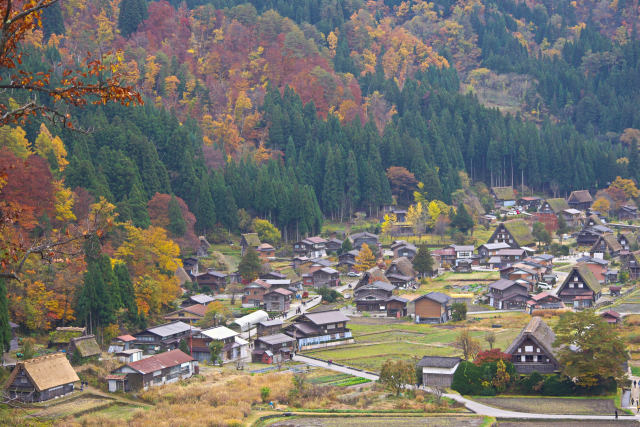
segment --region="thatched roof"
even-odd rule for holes
[[[569,205],[567,201],[563,198],[551,198],[546,200],[546,201],[549,205],[553,211],[553,212],[557,214],[563,211],[564,210],[569,209]]]
[[[622,246],[621,245],[613,234],[604,234],[595,242],[593,247],[592,248],[593,251],[595,248],[599,243],[600,239],[604,240],[604,241],[609,249],[613,252],[618,252],[622,250]]]
[[[498,200],[515,200],[516,196],[515,195],[514,189],[511,187],[492,187],[491,189],[493,193]]]
[[[8,380],[5,387],[10,386],[20,371],[24,370],[27,376],[38,392],[77,381],[81,381],[75,371],[63,353],[56,353],[54,354],[42,356],[17,363]]]
[[[257,233],[245,233],[247,234],[242,234],[242,236],[248,245],[252,247],[256,247],[257,248],[261,243]]]
[[[572,191],[569,197],[568,201],[570,202],[579,203],[584,203],[591,202],[594,200],[593,199],[591,195],[588,190],[575,190],[577,191]]]
[[[100,354],[101,350],[96,340],[95,335],[81,336],[83,337],[72,338],[70,344],[70,348],[75,348],[79,352],[81,357],[88,357]]]
[[[82,327],[57,327],[55,331],[50,331],[50,342],[54,344],[68,344],[71,340],[73,338],[82,336],[86,331],[86,328]]]
[[[520,219],[515,219],[508,221],[504,222],[504,225],[509,232],[513,237],[519,246],[526,246],[535,243],[535,240],[531,233],[529,226],[524,220]]]
[[[587,265],[582,263],[578,263],[572,268],[577,272],[588,287],[595,293],[601,292],[602,287],[597,279]],[[565,281],[566,284],[572,276],[571,272]]]
[[[535,316],[529,322],[506,350],[505,352],[509,354],[513,354],[517,352],[518,347],[526,337],[531,338],[539,344],[545,351],[549,355],[555,356],[555,350],[553,345],[555,340],[555,335],[551,328],[545,323],[541,317]]]

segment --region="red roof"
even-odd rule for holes
[[[292,295],[292,292],[286,289],[282,288],[277,288],[267,293],[277,293],[285,296]]]
[[[609,310],[607,311],[602,313],[601,316],[611,317],[616,318],[616,319],[621,317],[620,313],[617,312],[613,310]]]
[[[128,335],[122,335],[115,338],[118,340],[123,341],[125,342],[134,341],[137,339],[131,335],[126,334]]]
[[[579,295],[574,297],[575,300],[589,300],[594,298],[590,295]]]
[[[151,373],[162,369],[171,367],[195,360],[190,356],[177,349],[155,355],[149,357],[135,362],[128,363],[126,366],[138,371],[143,374]]]

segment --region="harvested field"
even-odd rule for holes
[[[342,416],[332,417],[296,417],[292,419],[280,420],[270,425],[281,427],[313,427],[317,426],[330,427],[350,426],[355,427],[404,427],[419,426],[452,427],[456,426],[465,427],[473,427],[482,425],[484,419],[480,417],[405,417],[401,416],[395,417],[372,417],[356,416],[350,417]]]
[[[501,409],[530,413],[559,414],[592,415],[613,415],[616,409],[613,399],[551,398],[500,397],[486,398],[474,398],[474,400]]]

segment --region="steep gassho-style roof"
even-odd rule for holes
[[[588,190],[575,190],[577,191],[572,191],[569,197],[568,201],[571,202],[584,203],[593,201],[593,199],[591,195]]]
[[[515,193],[513,188],[511,187],[492,187],[491,190],[498,200],[515,200]]]
[[[399,257],[392,261],[391,265],[395,265],[399,273],[410,278],[414,278],[416,274],[411,261],[406,257]],[[389,269],[386,270],[389,271]]]
[[[242,235],[249,246],[256,247],[258,247],[261,243],[257,233],[244,233],[246,234],[242,234]]]
[[[505,352],[509,354],[514,354],[523,339],[529,336],[533,337],[545,350],[548,355],[555,355],[555,350],[553,346],[555,339],[555,335],[551,328],[545,323],[541,317],[535,316],[529,322],[506,350]]]
[[[536,241],[532,235],[528,225],[524,220],[520,219],[515,219],[508,221],[504,222],[504,225],[509,232],[520,246],[525,246],[528,244],[534,243]]]
[[[350,321],[348,317],[338,310],[331,311],[319,312],[305,314],[304,316],[315,325],[322,325],[332,323],[341,322],[345,322]]]
[[[163,369],[179,365],[195,360],[192,357],[184,353],[180,350],[176,349],[163,353],[157,354],[141,360],[129,363],[125,365],[143,374],[151,373]]]
[[[96,340],[95,335],[89,335],[70,339],[71,343],[80,354],[81,357],[88,357],[100,354],[101,350]]]
[[[569,205],[567,201],[563,198],[549,198],[551,199],[546,199],[546,201],[549,205],[553,211],[553,212],[557,214],[563,211],[564,210],[569,209]]]
[[[456,357],[452,357],[430,356],[425,356],[418,362],[417,366],[420,367],[446,368],[452,368],[459,364],[462,358]]]
[[[622,245],[621,245],[613,234],[605,234],[600,237],[604,241],[611,251],[618,252],[622,249]],[[598,245],[599,241],[596,241],[596,243],[594,243],[594,249],[596,245]]]
[[[595,293],[599,293],[602,287],[597,279],[592,272],[586,265],[582,264],[578,264],[572,268],[573,270],[577,270],[587,286]],[[565,281],[562,286],[564,286],[568,282],[572,275],[570,272]]]
[[[19,372],[23,369],[38,392],[73,382],[80,381],[79,377],[63,353],[56,353],[38,357],[17,363],[6,384],[6,387],[10,386]]]

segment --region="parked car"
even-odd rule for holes
[[[518,215],[517,211],[509,211],[508,213],[507,211],[507,216],[514,216]]]
[[[554,287],[552,285],[544,282],[539,282],[538,284],[537,282],[537,287],[542,290],[550,290]]]

